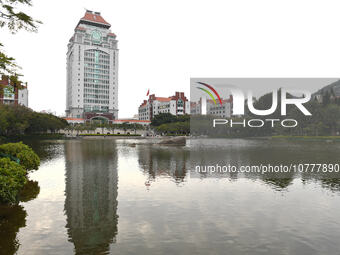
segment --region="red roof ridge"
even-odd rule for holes
[[[155,100],[160,101],[166,102],[167,101],[171,101],[171,97],[155,97]]]
[[[103,24],[110,26],[111,26],[108,22],[107,23],[101,15],[100,12],[94,12],[87,10],[85,14],[81,19],[82,20],[98,23]]]

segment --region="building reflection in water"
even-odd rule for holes
[[[277,176],[273,176],[268,174],[250,173],[251,174],[240,175],[237,173],[228,173],[204,174],[195,172],[195,166],[212,165],[216,164],[216,162],[221,162],[220,159],[223,159],[229,163],[238,166],[245,163],[249,165],[253,164],[258,159],[258,155],[244,151],[241,153],[231,151],[219,150],[206,151],[201,149],[184,147],[170,146],[137,146],[138,152],[139,164],[143,170],[148,176],[148,181],[144,184],[149,187],[157,177],[170,177],[177,183],[184,182],[189,170],[190,172],[190,178],[198,178],[202,179],[207,178],[225,178],[236,181],[238,178],[259,179],[266,183],[275,189],[283,189],[290,185],[294,178],[293,174],[289,174],[276,179]]]
[[[190,161],[192,166],[190,174],[191,178],[198,178],[202,179],[206,178],[227,179],[231,181],[236,181],[237,179],[244,178],[251,180],[256,180],[261,181],[276,190],[281,190],[286,188],[292,184],[295,177],[295,173],[274,173],[274,174],[251,171],[242,173],[238,171],[241,167],[248,166],[257,166],[263,164],[270,164],[275,165],[282,164],[282,153],[281,148],[259,149],[248,144],[244,145],[242,140],[239,141],[239,146],[235,148],[232,140],[230,145],[224,144],[202,146],[196,146],[193,144],[190,155]],[[209,167],[216,167],[217,165],[221,168],[215,172],[210,172]],[[231,170],[232,171],[227,171],[229,165]]]
[[[117,169],[117,151],[115,142],[112,140],[74,140],[65,142],[66,182],[66,190],[65,211],[67,218],[67,227],[69,239],[74,245],[76,254],[105,254],[109,252],[110,244],[114,242],[117,234],[117,226],[118,222],[117,209],[117,186],[118,182]]]
[[[148,182],[145,184],[148,185],[158,177],[171,177],[176,183],[180,183],[184,181],[187,173],[188,165],[189,151],[182,147],[170,146],[151,146],[143,146],[137,147],[138,153],[138,162],[144,173],[148,174]]]
[[[340,184],[340,174],[333,171],[329,173],[322,173],[322,171],[318,171],[316,166],[313,171],[305,171],[301,172],[292,170],[287,172],[267,172],[263,173],[254,171],[246,172],[242,173],[238,172],[220,172],[208,173],[207,166],[235,166],[237,170],[242,166],[261,166],[259,165],[283,166],[307,164],[311,165],[309,169],[313,168],[311,162],[316,162],[316,159],[322,159],[322,162],[328,164],[338,164],[338,157],[339,145],[335,143],[327,146],[327,149],[320,150],[320,144],[309,142],[279,140],[274,142],[267,139],[255,139],[251,140],[239,139],[208,139],[203,141],[199,140],[191,140],[190,161],[192,165],[190,175],[191,178],[227,178],[231,180],[242,178],[261,181],[275,190],[282,190],[292,185],[295,179],[300,178],[306,183],[313,181],[320,181],[323,187],[327,188],[334,191],[339,190]],[[203,170],[203,173],[195,170],[196,167]]]

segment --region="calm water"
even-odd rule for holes
[[[250,174],[242,176],[238,174],[206,176],[196,174],[190,170],[193,165],[221,162],[237,164],[313,162],[327,163],[340,161],[340,143],[255,140],[193,140],[185,147],[150,145],[144,140],[122,140],[99,139],[88,140],[47,141],[31,143],[43,159],[40,169],[30,175],[31,182],[24,202],[12,208],[0,207],[0,254],[180,254],[315,254],[329,255],[340,254],[340,182],[337,178],[324,180],[318,174],[291,175],[284,179],[275,179]]]

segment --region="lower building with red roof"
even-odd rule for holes
[[[151,121],[153,117],[161,113],[169,113],[173,115],[182,115],[190,113],[190,105],[188,100],[184,94],[184,92],[175,92],[175,96],[165,97],[158,97],[154,94],[150,95],[148,99],[143,101],[141,105],[139,106],[138,111],[138,119],[141,120]]]

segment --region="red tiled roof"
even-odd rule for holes
[[[102,16],[101,17],[100,13],[99,13],[88,11],[87,10],[83,18],[80,19],[83,20],[99,23],[107,25],[111,26],[110,25],[110,24],[104,20]]]
[[[113,33],[108,33],[108,36],[112,36],[114,37],[117,36]]]
[[[139,106],[142,107],[147,105],[147,100],[144,100],[142,104]]]
[[[171,98],[167,97],[169,98],[161,97],[156,97],[155,100],[162,102],[166,102],[171,101]]]

